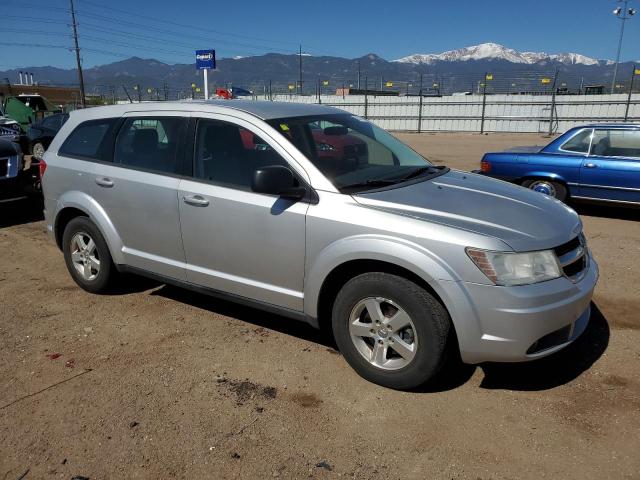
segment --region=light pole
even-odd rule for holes
[[[636,11],[634,8],[628,8],[628,4],[630,0],[617,0],[618,4],[622,4],[624,6],[619,6],[613,10],[613,14],[619,19],[621,20],[621,26],[616,58],[614,69],[612,82],[611,89],[611,93],[614,93],[617,75],[618,66],[619,62],[623,38],[625,22],[627,20],[634,15],[635,15]]]

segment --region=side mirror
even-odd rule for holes
[[[295,184],[297,183],[291,170],[285,166],[276,165],[272,166],[268,166],[255,170],[252,182],[252,191],[265,194],[277,195],[282,197],[299,199],[303,198],[306,193],[306,189]]]

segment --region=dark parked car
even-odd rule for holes
[[[40,195],[41,189],[40,181],[41,177],[41,169],[45,168],[45,164],[35,161],[25,160],[18,143],[0,138],[0,204],[8,201],[21,199]]]
[[[482,157],[480,173],[493,177],[513,182],[564,201],[568,199],[604,202],[633,206],[640,205],[640,125],[630,124],[601,125],[596,124],[573,128],[544,147],[521,147],[502,152],[488,153]]]
[[[68,114],[54,114],[44,118],[41,120],[30,125],[27,135],[29,139],[29,151],[35,158],[41,158],[55,136],[62,126],[67,120],[69,116]]]

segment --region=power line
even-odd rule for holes
[[[206,28],[184,24],[159,18],[132,12],[125,10],[103,5],[87,0],[83,0],[82,3],[91,5],[100,8],[114,12],[118,12],[133,16],[150,20],[155,22],[174,25],[178,27],[199,30],[208,33],[212,32],[217,34],[259,41],[274,44],[297,45],[298,42],[272,40],[256,37]]]

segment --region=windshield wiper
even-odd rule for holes
[[[425,173],[434,173],[437,169],[437,167],[431,166],[426,166],[424,167],[419,167],[414,170],[407,175],[400,178],[401,181],[407,180],[418,177]]]
[[[349,184],[339,187],[339,190],[344,190],[362,188],[362,187],[367,188],[373,188],[386,186],[396,184],[399,180],[372,179],[371,179],[365,181]]]

